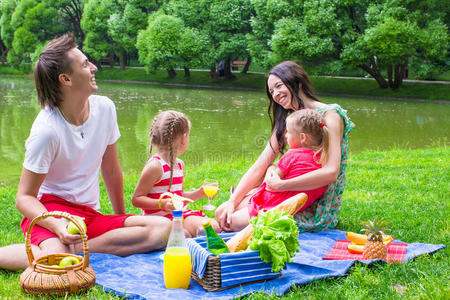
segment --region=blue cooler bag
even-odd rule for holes
[[[206,291],[218,291],[237,286],[256,282],[260,282],[274,279],[281,276],[281,272],[271,272],[271,264],[263,262],[260,258],[259,251],[255,251],[251,250],[232,253],[225,253],[217,256],[208,251],[206,236],[202,236],[194,239],[187,239],[187,244],[191,255],[192,267],[192,276]],[[232,237],[236,233],[224,233],[219,235],[226,241]]]

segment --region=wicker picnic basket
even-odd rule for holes
[[[193,269],[191,274],[193,279],[199,283],[205,290],[210,291],[220,291],[226,288],[222,288],[221,279],[221,269],[220,260],[219,256],[215,255],[208,257],[205,272],[202,280]]]
[[[20,287],[27,293],[35,295],[60,295],[81,293],[85,291],[95,284],[95,274],[93,270],[89,265],[89,255],[87,243],[87,236],[83,228],[76,218],[65,212],[54,211],[45,213],[32,220],[27,232],[25,245],[30,265],[22,274],[20,278]],[[30,237],[32,229],[38,221],[48,217],[62,217],[73,222],[80,231],[81,238],[83,243],[83,257],[70,254],[51,254],[35,259],[31,247]],[[78,258],[79,262],[78,264],[62,267],[57,266],[61,260],[69,255]]]
[[[220,291],[240,286],[262,282],[263,282],[275,279],[281,276],[281,271],[274,277],[270,279],[252,280],[229,286],[223,287],[221,279],[221,262],[219,256],[214,255],[208,257],[205,272],[202,280],[194,270],[192,270],[191,275],[194,280],[198,283],[206,290],[210,292]]]

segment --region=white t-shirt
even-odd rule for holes
[[[73,203],[85,205],[97,210],[100,208],[99,195],[99,171],[106,148],[116,142],[120,136],[117,120],[115,105],[108,97],[94,95],[89,98],[90,112],[87,120],[82,126],[75,126],[67,122],[62,115],[59,109],[51,109],[47,107],[41,110],[33,124],[28,138],[25,144],[26,150],[23,167],[35,173],[47,174],[38,194],[39,199],[44,193],[54,195]]]

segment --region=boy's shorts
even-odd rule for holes
[[[124,226],[124,222],[130,215],[104,215],[93,209],[87,206],[75,204],[62,199],[56,196],[47,194],[43,194],[40,201],[48,211],[61,211],[66,212],[72,215],[83,217],[87,228],[87,236],[91,239],[101,235],[107,232]],[[41,242],[50,238],[57,237],[57,235],[43,227],[36,225],[32,228],[30,240],[32,244],[39,245]],[[32,221],[24,217],[22,220],[20,225],[25,236]]]

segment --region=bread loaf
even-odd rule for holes
[[[234,236],[226,242],[230,252],[235,252],[247,249],[248,245],[248,241],[249,241],[254,230],[253,226],[250,224]],[[296,195],[289,198],[278,205],[269,210],[273,210],[284,211],[291,215],[293,215],[302,208],[302,207],[306,202],[308,198],[305,193],[300,193]]]

